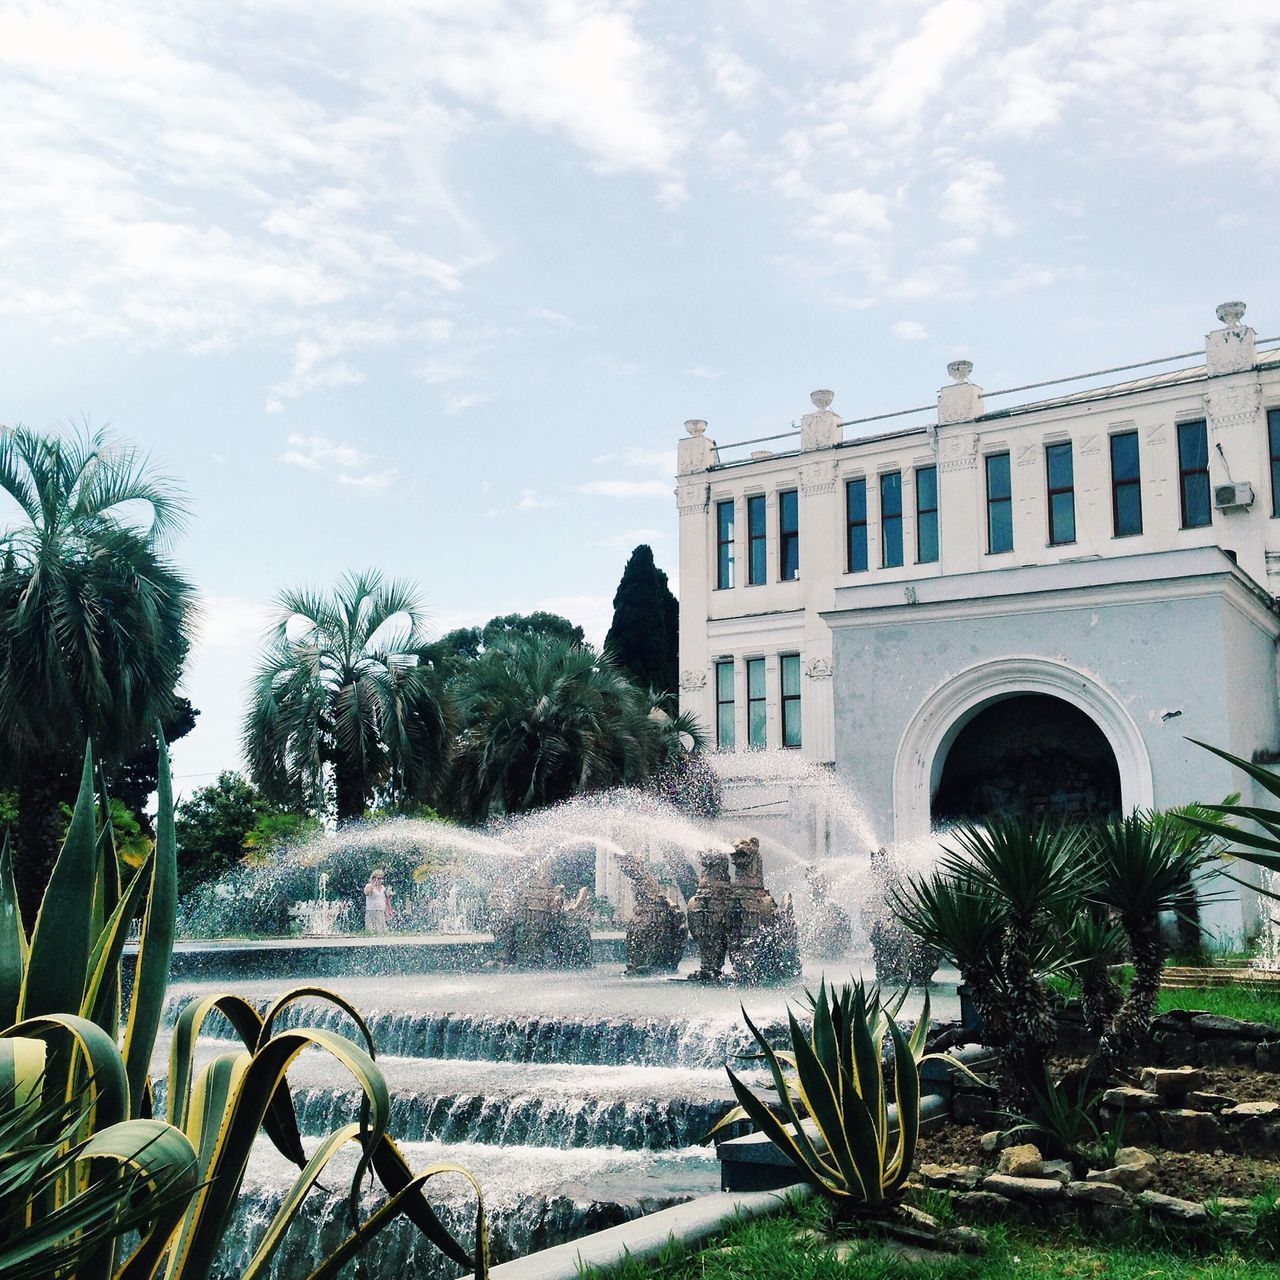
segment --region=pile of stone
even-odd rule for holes
[[[1199,1066],[1247,1066],[1261,1071],[1280,1073],[1280,1030],[1268,1024],[1232,1018],[1200,1010],[1170,1010],[1157,1016],[1152,1025],[1152,1040],[1158,1059],[1164,1063],[1183,1063]]]
[[[1130,1142],[1179,1152],[1229,1150],[1260,1156],[1280,1154],[1280,1101],[1255,1101],[1240,1103],[1228,1096],[1206,1091],[1205,1071],[1190,1066],[1175,1068],[1148,1067],[1140,1070],[1140,1085],[1112,1088],[1103,1095],[1100,1109],[1104,1126],[1112,1127],[1123,1114],[1123,1133]]]

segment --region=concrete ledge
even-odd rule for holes
[[[735,1219],[749,1219],[776,1211],[784,1204],[788,1195],[769,1191],[711,1194],[573,1241],[492,1268],[492,1280],[578,1280],[586,1267],[610,1267],[628,1259],[642,1259],[656,1255],[672,1243],[694,1246],[719,1233]],[[803,1195],[811,1194],[806,1186],[795,1190]]]

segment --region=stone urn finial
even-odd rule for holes
[[[834,391],[827,389],[819,389],[811,392],[810,397],[811,403],[820,411],[826,411],[832,402],[834,397]]]
[[[1232,328],[1239,326],[1247,309],[1245,302],[1234,300],[1219,305],[1216,309],[1217,318],[1225,327]]]
[[[692,437],[698,437],[705,433],[707,426],[707,420],[691,419],[685,421],[684,426],[687,433]]]
[[[967,381],[973,369],[973,365],[971,361],[964,359],[949,362],[947,369],[948,374],[958,383],[963,383]]]

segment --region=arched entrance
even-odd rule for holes
[[[1039,694],[1062,702],[1084,714],[1106,740],[1118,771],[1121,812],[1153,805],[1153,784],[1150,758],[1138,727],[1122,703],[1092,675],[1058,661],[1028,657],[1009,657],[981,663],[945,680],[927,696],[908,721],[895,757],[893,769],[894,828],[897,841],[910,840],[929,835],[933,806],[951,750],[960,734],[982,711],[1005,700]]]
[[[1087,713],[1058,697],[1037,693],[1002,696],[971,711],[946,750],[930,811],[933,824],[981,819],[989,815],[1060,818],[1067,821],[1117,816],[1121,808],[1120,774],[1115,755],[1103,732]]]

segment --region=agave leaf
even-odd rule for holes
[[[119,898],[103,928],[90,957],[89,969],[80,1014],[89,1017],[114,1036],[118,1026],[118,981],[119,969],[130,926],[149,876],[149,863],[153,853],[131,881],[123,896]]]
[[[36,1093],[45,1069],[47,1052],[45,1043],[36,1037],[13,1037],[0,1040],[0,1101],[6,1112],[17,1112],[25,1108]],[[8,1155],[8,1147],[2,1149]]]
[[[70,826],[44,895],[33,931],[26,973],[18,1011],[19,1018],[26,1019],[81,1007],[90,947],[90,917],[96,868],[96,831],[92,752],[87,746],[80,787]]]
[[[836,1088],[793,1015],[789,1013],[789,1025],[797,1059],[797,1071],[806,1107],[813,1119],[830,1155],[842,1177],[851,1183],[864,1182],[859,1164],[855,1157],[846,1125],[851,1117],[842,1111]]]
[[[12,850],[7,830],[0,845],[0,1026],[6,1026],[16,1020],[27,959],[27,942],[21,919],[13,873]]]
[[[158,763],[158,793],[157,834],[150,885],[135,966],[133,987],[124,1045],[126,1069],[134,1099],[140,1108],[156,1036],[161,1021],[176,928],[177,871],[171,771],[166,744],[157,727]]]
[[[894,1087],[898,1124],[898,1137],[894,1156],[886,1167],[886,1189],[891,1192],[896,1191],[902,1184],[912,1169],[919,1132],[921,1091],[918,1067],[910,1043],[892,1018],[888,1029],[894,1045]]]

